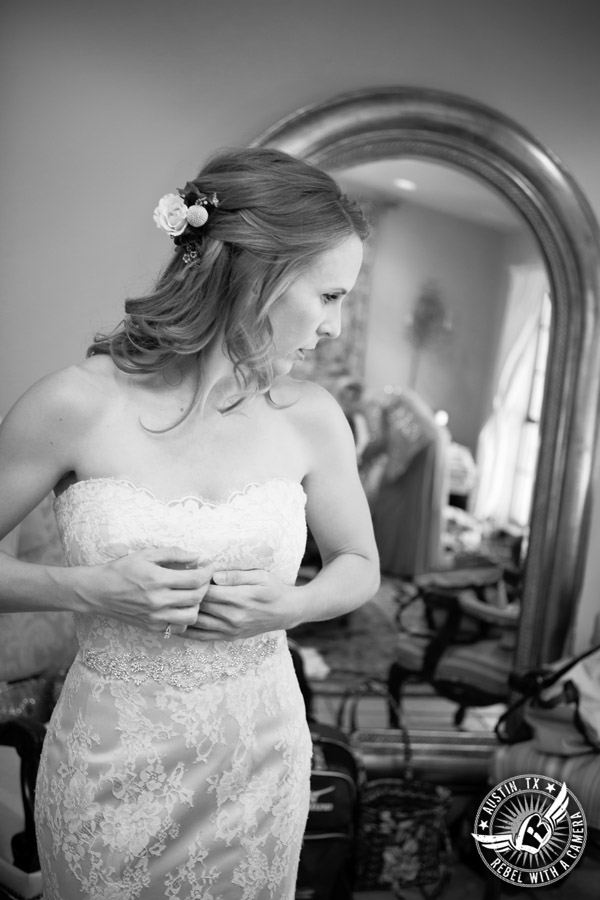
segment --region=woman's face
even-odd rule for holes
[[[269,314],[273,332],[274,357],[273,362],[276,375],[287,374],[297,360],[303,359],[306,352],[314,349],[322,337],[337,338],[341,331],[341,306],[343,299],[355,284],[362,263],[363,247],[359,238],[353,235],[335,247],[324,252],[290,287],[274,304]]]

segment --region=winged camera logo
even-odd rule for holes
[[[587,837],[587,828],[584,812],[575,795],[568,789],[566,784],[544,776],[529,774],[507,779],[500,783],[488,793],[479,808],[475,821],[475,830],[472,834],[484,863],[502,880],[525,887],[538,887],[558,880],[566,875],[581,858]]]

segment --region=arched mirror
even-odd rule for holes
[[[387,88],[348,94],[295,112],[258,137],[254,144],[280,148],[329,170],[352,193],[371,204],[375,235],[350,316],[351,328],[338,352],[371,390],[393,393],[399,385],[414,388],[446,419],[451,439],[478,460],[477,494],[465,503],[484,518],[503,504],[502,515],[526,536],[522,603],[514,666],[521,670],[559,657],[575,621],[587,547],[599,390],[600,356],[596,349],[600,324],[598,282],[600,247],[597,224],[585,198],[561,162],[522,127],[489,108],[462,97],[427,89]],[[528,432],[512,433],[502,405],[515,385],[520,404],[525,403]],[[494,495],[501,469],[504,487]],[[487,463],[481,463],[487,435]],[[526,368],[515,376],[520,359]]]
[[[457,508],[471,508],[475,515],[470,532],[468,516],[456,516],[455,537],[462,526],[464,547],[481,545],[476,531],[502,526],[526,546],[535,477],[551,315],[548,273],[534,234],[516,210],[488,186],[450,165],[410,158],[377,160],[333,171],[337,181],[369,211],[373,231],[357,288],[348,299],[345,327],[340,341],[320,345],[314,356],[300,364],[298,374],[317,377],[334,391],[355,379],[366,386],[365,408],[372,414],[406,389],[418,393],[447,433],[447,499]],[[389,560],[383,552],[382,571],[392,574],[413,574],[390,557],[403,551],[390,540]],[[377,467],[362,465],[367,493],[376,490]],[[370,422],[371,437],[376,436],[378,423]]]

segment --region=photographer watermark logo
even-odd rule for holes
[[[554,882],[565,876],[581,858],[586,843],[587,829],[584,812],[576,797],[564,783],[539,775],[528,774],[504,780],[489,792],[480,806],[475,821],[475,829],[472,834],[484,863],[502,880],[524,887],[537,887]]]

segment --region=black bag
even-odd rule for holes
[[[309,722],[313,744],[313,765],[311,773],[311,795],[309,813],[300,858],[295,898],[299,900],[353,900],[354,858],[357,812],[357,798],[361,776],[360,766],[345,734],[338,728],[323,723]]]
[[[416,888],[427,898],[440,897],[448,884],[452,869],[452,851],[446,821],[452,795],[448,788],[415,777],[411,764],[411,747],[409,734],[396,709],[399,727],[389,731],[403,749],[403,764],[394,778],[377,778],[363,783],[360,790],[357,842],[356,890],[390,890],[399,898],[403,889]],[[357,706],[359,698],[372,694],[385,697],[389,705],[394,703],[384,687],[374,682],[367,682],[343,700],[341,716],[348,715],[352,742],[360,759],[362,743],[370,744],[371,732],[357,728]]]
[[[16,717],[0,723],[0,745],[15,748],[20,758],[20,783],[25,825],[24,831],[18,833],[13,836],[11,842],[14,866],[28,873],[35,872],[40,868],[36,840],[34,820],[35,788],[41,752],[46,730],[44,725],[32,718],[24,717]]]
[[[521,695],[509,706],[496,723],[495,732],[501,742],[510,744],[533,739],[535,748],[542,752],[561,755],[576,755],[599,747],[597,690],[595,679],[590,687],[578,672],[579,663],[600,651],[600,645],[595,645],[574,657],[520,674],[512,673],[509,677],[509,686]],[[571,671],[571,679],[564,678]],[[587,692],[582,694],[584,684]]]

